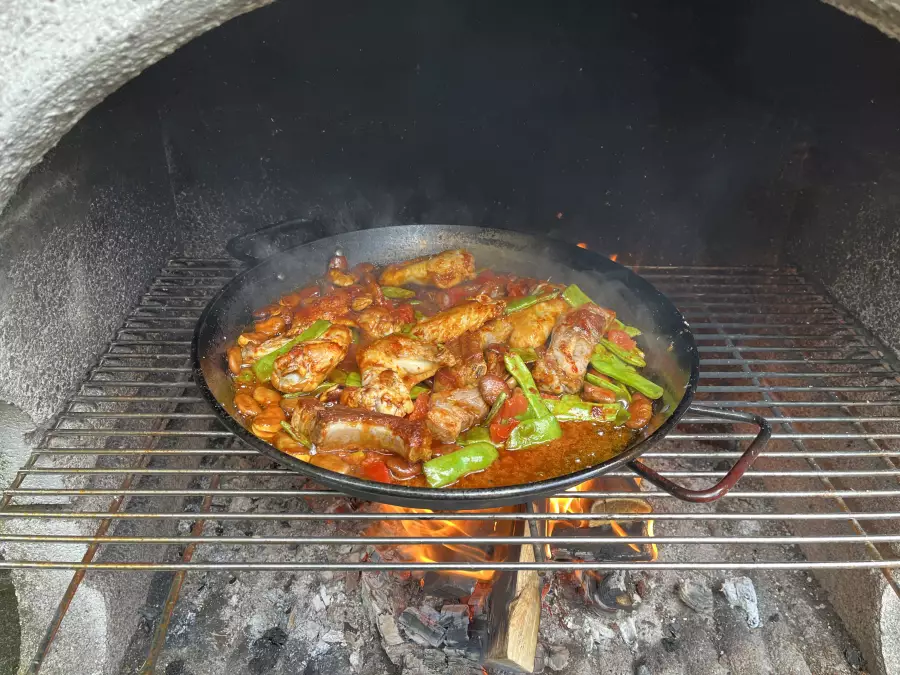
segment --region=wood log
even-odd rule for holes
[[[490,599],[491,604],[489,616],[489,644],[484,666],[493,666],[524,673],[533,673],[541,609],[541,578],[536,570],[502,571],[495,580]],[[517,547],[511,547],[509,561],[535,562],[533,545],[525,543]],[[522,522],[521,532],[523,536],[529,536],[531,531],[527,522]]]

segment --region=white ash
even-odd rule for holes
[[[740,608],[746,613],[747,623],[750,628],[760,628],[762,624],[759,613],[758,601],[753,583],[748,577],[727,578],[720,589],[731,606]],[[824,605],[816,606],[816,609],[823,608]]]

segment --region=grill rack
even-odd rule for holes
[[[900,367],[893,355],[821,290],[792,269],[642,267],[636,270],[671,298],[692,324],[702,357],[697,401],[706,405],[762,413],[775,428],[770,446],[735,490],[713,505],[686,505],[645,483],[642,494],[653,504],[656,534],[633,541],[658,544],[661,556],[655,562],[566,562],[541,559],[534,563],[411,563],[384,561],[341,562],[338,547],[354,544],[481,544],[566,542],[559,537],[360,537],[361,528],[375,521],[480,520],[561,520],[539,504],[524,513],[484,514],[334,512],[330,507],[344,496],[306,484],[304,478],[273,465],[219,426],[190,379],[190,339],[197,316],[214,293],[241,268],[234,260],[178,258],[166,264],[0,500],[0,545],[5,553],[0,568],[76,569],[37,657],[42,660],[86,572],[93,570],[174,571],[164,614],[170,617],[187,571],[220,570],[599,569],[757,569],[878,568],[899,595],[894,569],[900,566],[900,379]],[[658,447],[642,456],[653,467],[696,488],[715,482],[753,437],[752,429],[688,416]],[[298,536],[258,534],[277,522],[314,530]],[[295,546],[324,547],[333,555],[326,561],[305,559]],[[714,559],[678,553],[698,544],[721,553]],[[583,497],[635,496],[630,492],[584,492]],[[161,620],[153,645],[162,644],[167,621]],[[644,520],[645,514],[614,514],[616,520]],[[594,537],[592,543],[611,543],[616,537]]]

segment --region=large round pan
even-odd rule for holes
[[[290,469],[306,475],[324,485],[366,500],[437,510],[485,508],[525,502],[560,491],[626,465],[671,494],[693,501],[712,501],[730,489],[762,449],[770,433],[765,421],[754,415],[693,407],[691,412],[759,425],[760,434],[721,482],[705,490],[690,490],[672,483],[636,459],[668,434],[691,405],[699,373],[698,351],[689,326],[675,306],[652,285],[628,269],[596,253],[563,243],[510,231],[445,225],[409,225],[360,230],[323,238],[276,253],[235,277],[213,298],[199,319],[191,347],[196,382],[223,424],[247,444]],[[251,320],[251,311],[321,276],[329,259],[338,248],[353,262],[369,261],[381,265],[453,248],[466,248],[474,254],[477,264],[494,270],[577,284],[598,303],[614,309],[622,320],[643,330],[642,348],[647,352],[648,375],[666,390],[650,423],[620,454],[604,462],[564,476],[526,484],[480,489],[429,489],[372,482],[332,472],[291,457],[251,434],[237,419],[223,352]],[[293,226],[294,237],[307,226],[303,223],[287,223],[278,227]]]

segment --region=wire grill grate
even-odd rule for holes
[[[655,535],[634,541],[656,542],[661,554],[655,562],[574,563],[545,560],[534,563],[437,563],[412,565],[390,561],[345,562],[340,551],[350,544],[504,543],[496,538],[402,536],[364,539],[362,529],[375,521],[528,519],[537,522],[561,518],[537,504],[532,512],[505,514],[407,514],[335,509],[344,496],[306,484],[305,478],[278,468],[220,428],[190,379],[190,337],[197,317],[216,290],[241,268],[231,259],[173,259],[157,277],[0,500],[2,568],[49,568],[77,570],[43,646],[45,651],[87,569],[176,571],[169,598],[173,605],[187,570],[289,570],[517,568],[564,569],[582,568],[713,569],[880,568],[896,591],[893,568],[900,567],[900,368],[892,355],[818,288],[791,269],[645,267],[637,270],[680,306],[695,330],[703,362],[698,398],[704,405],[749,410],[768,417],[775,431],[770,446],[737,488],[713,505],[686,505],[645,484],[643,494],[654,504]],[[750,429],[691,416],[644,459],[664,474],[698,488],[716,481],[753,435]],[[305,547],[325,547],[329,556],[304,556]],[[633,495],[627,492],[597,492],[581,496],[611,497]],[[616,514],[616,520],[645,519],[640,514]],[[594,537],[592,543],[614,542],[615,537]],[[527,540],[543,544],[551,538],[534,535]]]

